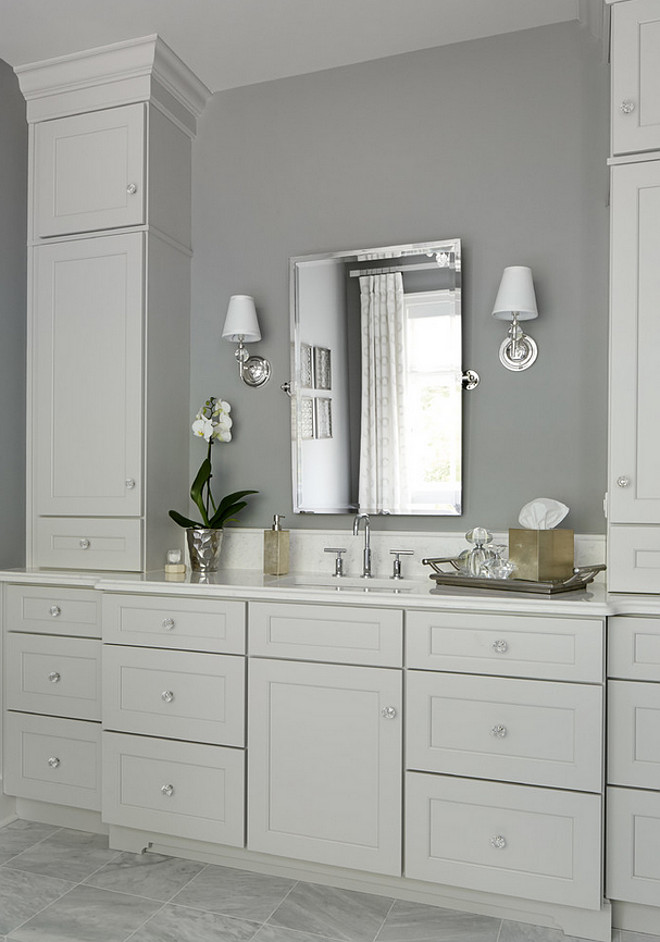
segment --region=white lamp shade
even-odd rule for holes
[[[492,315],[497,318],[512,321],[514,311],[520,320],[537,319],[538,313],[531,268],[522,266],[513,266],[505,268],[500,284]]]
[[[262,340],[258,321],[254,298],[246,295],[235,295],[230,297],[227,313],[222,333],[222,338],[229,341],[238,342],[241,337],[246,344]]]

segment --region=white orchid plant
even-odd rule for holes
[[[248,503],[242,498],[259,492],[255,490],[244,490],[227,495],[216,505],[211,491],[212,465],[211,461],[212,447],[216,442],[229,443],[232,438],[232,420],[230,416],[231,408],[229,403],[211,395],[196,415],[192,427],[193,434],[197,437],[203,438],[208,444],[207,456],[203,461],[190,489],[190,496],[199,510],[201,517],[201,524],[173,510],[169,510],[169,516],[180,526],[186,528],[198,528],[219,529],[223,528],[227,520],[245,507]]]

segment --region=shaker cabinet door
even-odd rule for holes
[[[135,516],[141,512],[141,401],[143,236],[139,233],[43,245],[36,249],[33,410],[35,431],[33,461],[36,490],[36,510],[39,515]]]
[[[660,149],[660,3],[656,0],[629,0],[612,5],[612,154],[622,154]]]

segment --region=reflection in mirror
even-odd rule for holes
[[[293,499],[294,512],[317,513],[432,514],[461,514],[461,393],[462,363],[461,334],[461,264],[460,239],[291,258]]]

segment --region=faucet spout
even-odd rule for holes
[[[371,578],[372,574],[371,570],[372,564],[370,540],[370,518],[368,514],[364,513],[358,513],[355,517],[353,523],[353,535],[357,537],[359,533],[360,521],[364,520],[364,533],[365,539],[363,553],[363,565],[362,578]]]

